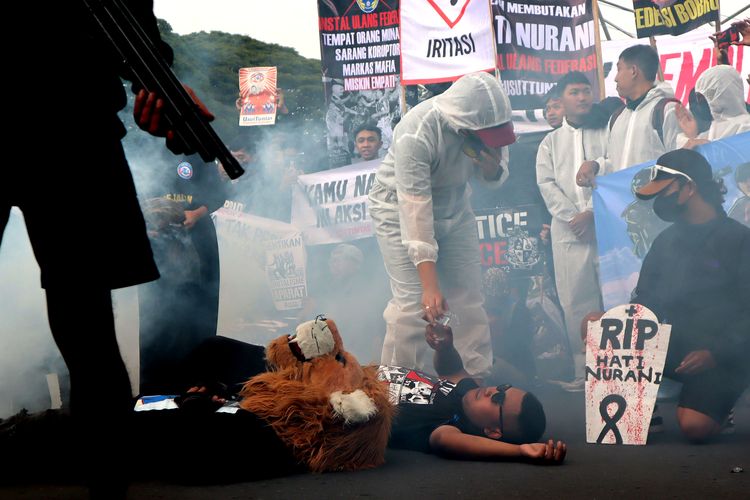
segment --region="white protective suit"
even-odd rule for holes
[[[577,186],[575,179],[578,168],[582,162],[604,156],[606,149],[608,132],[607,128],[592,129],[574,128],[565,119],[562,126],[548,134],[539,145],[536,163],[538,185],[548,210],[552,216],[551,235],[556,287],[563,311],[577,376],[583,376],[585,360],[582,354],[583,344],[580,335],[580,325],[584,316],[590,312],[599,311],[603,308],[598,277],[596,242],[585,243],[579,240],[569,227],[568,223],[575,215],[586,210],[592,211],[592,189]]]
[[[425,261],[436,262],[441,290],[450,310],[458,316],[458,324],[452,324],[455,344],[469,373],[475,375],[490,373],[492,354],[488,321],[483,304],[476,220],[469,203],[470,189],[467,183],[473,174],[490,186],[500,186],[508,176],[508,149],[501,149],[503,173],[497,181],[485,181],[480,170],[462,151],[463,137],[458,130],[476,130],[500,125],[511,120],[511,105],[498,80],[487,73],[474,73],[462,77],[441,95],[420,103],[405,115],[394,130],[393,143],[377,172],[375,182],[369,194],[371,215],[391,285],[392,297],[383,314],[387,326],[381,360],[381,364],[423,368],[427,345],[424,339],[425,327],[421,305],[422,289],[416,266]]]
[[[606,158],[602,157],[596,159],[600,166],[599,175],[603,175],[615,172],[631,166],[655,159],[667,152],[677,148],[676,142],[677,136],[681,131],[675,113],[676,102],[669,102],[664,108],[663,131],[663,141],[659,136],[652,123],[652,116],[656,106],[662,98],[674,98],[674,92],[668,83],[659,83],[647,93],[643,101],[638,104],[634,110],[629,107],[624,108],[615,121],[609,134]]]
[[[743,97],[744,89],[741,76],[733,67],[726,65],[718,65],[703,72],[696,82],[695,91],[701,94],[705,97],[710,109],[713,120],[709,129],[697,136],[700,138],[712,141],[738,134],[743,132],[750,131],[750,115],[745,106],[745,101]],[[680,146],[687,142],[687,137],[681,133],[678,140]]]

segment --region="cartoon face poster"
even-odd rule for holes
[[[277,74],[277,67],[255,67],[253,68],[240,68],[239,73],[239,85],[240,91],[237,106],[240,113],[239,126],[274,125],[276,120]]]

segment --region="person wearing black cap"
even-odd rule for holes
[[[644,305],[655,312],[661,321],[673,325],[664,374],[683,383],[677,410],[677,418],[683,434],[692,441],[703,441],[720,432],[735,402],[750,383],[750,309],[746,306],[750,291],[750,230],[727,216],[722,206],[724,190],[720,183],[713,180],[711,166],[703,156],[692,150],[682,149],[663,154],[652,168],[651,181],[636,191],[640,199],[654,199],[654,211],[663,220],[674,223],[656,238],[644,260],[632,302]]]

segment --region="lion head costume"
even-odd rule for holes
[[[354,356],[344,350],[342,339],[333,321],[319,317],[298,326],[294,335],[278,337],[268,345],[266,352],[269,371],[252,378],[243,386],[241,407],[266,420],[299,461],[315,472],[359,470],[374,467],[383,464],[394,408],[388,401],[387,386],[376,380],[376,367],[362,367]]]

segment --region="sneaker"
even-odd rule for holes
[[[731,435],[735,434],[736,429],[734,419],[734,408],[732,408],[729,413],[720,431],[720,435]]]
[[[650,422],[648,433],[651,434],[656,434],[664,432],[663,422],[663,418],[660,414],[659,408],[657,403],[654,408]]]

